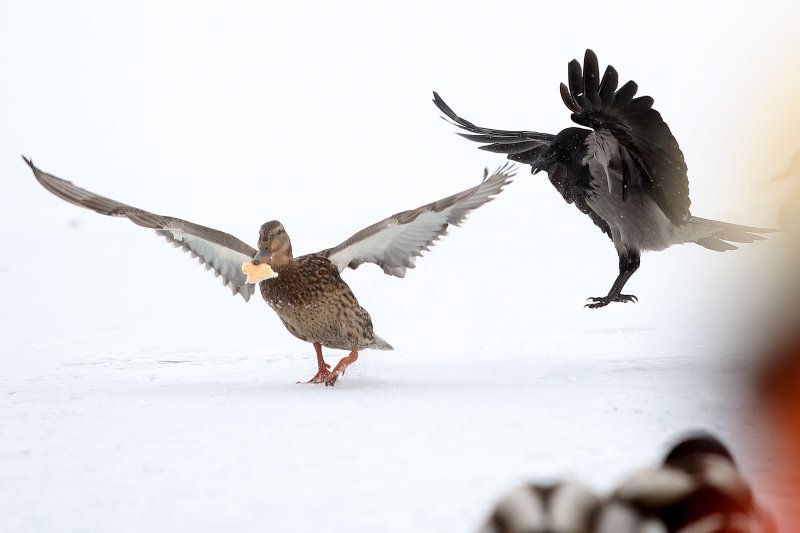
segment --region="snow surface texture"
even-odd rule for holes
[[[563,202],[543,176],[531,177],[525,168],[506,192],[454,229],[402,279],[392,279],[370,264],[344,276],[394,352],[365,351],[334,389],[296,384],[316,373],[313,348],[294,339],[258,296],[245,305],[202,268],[149,231],[64,204],[37,185],[18,154],[30,155],[44,170],[121,201],[228,231],[253,244],[260,224],[275,217],[285,224],[298,254],[333,246],[366,225],[478,183],[484,166],[497,167],[504,161],[455,136],[430,103],[430,90],[437,89],[457,111],[480,125],[557,131],[570,124],[557,92],[568,62],[589,45],[652,96],[681,143],[689,164],[694,214],[740,223],[771,225],[759,171],[782,168],[790,148],[743,151],[754,137],[727,138],[743,119],[710,102],[719,93],[672,75],[679,65],[688,80],[706,79],[707,67],[696,52],[702,46],[742,99],[758,95],[749,81],[770,75],[769,51],[788,46],[788,32],[774,26],[778,8],[736,12],[694,6],[692,15],[636,5],[637,15],[660,24],[628,22],[629,38],[671,42],[678,26],[686,29],[681,41],[662,48],[634,47],[597,23],[601,14],[576,21],[573,6],[550,12],[525,4],[501,10],[419,4],[396,11],[360,7],[359,18],[346,16],[358,7],[242,7],[232,12],[213,4],[192,8],[11,2],[0,22],[4,72],[0,165],[5,200],[0,231],[0,531],[32,531],[471,531],[479,526],[497,498],[519,482],[571,475],[602,491],[611,487],[636,467],[652,464],[685,429],[708,428],[727,441],[766,506],[780,504],[786,487],[774,481],[782,469],[765,450],[765,427],[748,393],[757,341],[749,326],[752,315],[769,305],[776,238],[721,255],[689,245],[643,256],[642,267],[625,288],[641,301],[596,311],[584,309],[585,297],[605,295],[617,272],[613,246],[585,217]],[[786,5],[779,19],[790,29],[798,8]],[[750,58],[750,70],[740,69],[738,51]],[[564,37],[559,20],[582,39]],[[326,351],[330,364],[345,354]]]
[[[725,256],[687,249],[648,257],[648,267],[632,285],[642,302],[599,312],[581,309],[583,295],[608,281],[601,276],[581,276],[581,256],[566,254],[535,270],[546,279],[561,281],[568,272],[577,282],[510,285],[509,279],[530,280],[531,265],[484,264],[482,271],[503,269],[503,278],[475,277],[474,268],[453,269],[451,265],[471,265],[469,245],[490,246],[491,236],[478,230],[444,245],[404,281],[362,269],[347,276],[372,315],[378,331],[396,344],[396,352],[366,352],[334,389],[294,383],[315,374],[314,349],[293,339],[261,300],[242,303],[225,292],[210,275],[149,235],[125,230],[109,233],[89,218],[81,229],[59,232],[59,241],[27,258],[28,268],[7,267],[0,289],[14,305],[13,321],[4,320],[0,416],[0,508],[10,531],[119,529],[124,530],[314,530],[322,520],[333,531],[466,531],[478,525],[498,496],[520,481],[572,475],[605,490],[633,468],[655,462],[678,433],[700,427],[715,430],[732,445],[748,477],[770,474],[776,466],[761,456],[762,427],[747,398],[749,333],[721,302],[726,289],[699,272],[716,270],[732,276],[759,249]],[[38,268],[50,255],[82,257],[63,266],[61,282],[40,283]],[[90,257],[113,257],[114,275],[106,277]],[[117,235],[125,245],[102,242]],[[765,486],[759,494],[770,498],[773,488]],[[329,362],[345,354],[329,352]],[[604,256],[601,247],[586,252]]]

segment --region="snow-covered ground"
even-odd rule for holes
[[[1,58],[10,78],[3,84],[0,165],[5,201],[0,224],[0,531],[469,531],[479,526],[495,499],[519,481],[571,476],[605,491],[632,469],[654,462],[686,429],[709,428],[726,440],[767,506],[779,503],[786,493],[764,423],[748,392],[759,348],[751,320],[769,305],[780,237],[722,255],[689,245],[646,256],[627,288],[641,301],[594,311],[582,308],[586,297],[605,294],[616,275],[616,257],[610,242],[576,209],[565,205],[543,176],[531,177],[525,168],[506,192],[454,229],[401,281],[369,264],[345,277],[394,352],[365,352],[334,389],[296,384],[315,373],[314,349],[293,338],[258,296],[245,304],[189,258],[142,228],[67,205],[38,186],[18,154],[31,155],[43,169],[112,198],[221,229],[253,243],[260,224],[275,217],[285,223],[297,253],[317,251],[392,213],[440,198],[477,183],[484,165],[498,166],[503,158],[478,151],[439,119],[428,92],[437,88],[454,108],[480,125],[558,130],[571,124],[557,94],[569,60],[590,45],[625,78],[634,77],[673,127],[689,164],[695,215],[757,225],[775,224],[765,184],[793,143],[743,150],[758,133],[728,134],[744,120],[702,84],[710,68],[697,51],[702,46],[740,99],[760,95],[749,80],[770,74],[779,62],[768,53],[791,41],[797,5],[719,13],[713,6],[684,10],[629,5],[625,35],[611,37],[594,16],[575,21],[572,5],[548,12],[520,3],[512,9],[417,5],[383,10],[348,7],[219,8],[156,8],[11,2],[0,22]],[[763,119],[794,116],[784,109],[769,109]],[[678,25],[687,30],[679,42],[669,44]],[[658,41],[659,46],[630,46],[629,40]]]
[[[332,531],[465,531],[476,527],[498,495],[520,481],[568,475],[606,490],[632,468],[654,461],[683,430],[712,428],[730,442],[749,478],[765,478],[776,466],[763,454],[764,428],[747,395],[751,333],[730,306],[730,285],[719,280],[734,277],[770,245],[762,243],[728,255],[687,248],[646,256],[643,270],[630,285],[642,302],[596,311],[582,309],[583,296],[600,292],[613,276],[614,257],[599,232],[589,250],[539,253],[540,246],[519,241],[511,258],[493,238],[503,227],[503,208],[515,203],[510,194],[485,208],[433,250],[404,281],[384,277],[377,269],[362,268],[346,276],[383,335],[397,346],[395,352],[366,352],[334,389],[294,383],[315,373],[313,350],[289,335],[259,298],[245,304],[217,287],[218,281],[165,244],[130,224],[96,217],[75,228],[61,227],[25,236],[46,244],[31,250],[23,264],[2,264],[0,287],[8,305],[0,332],[4,341],[0,387],[0,513],[8,531],[51,530],[315,530],[323,523]],[[759,487],[762,498],[781,495],[766,484]]]

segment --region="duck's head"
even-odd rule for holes
[[[263,262],[268,264],[274,268],[287,264],[293,259],[291,242],[282,224],[277,221],[271,221],[262,225],[259,235],[258,244],[258,252],[253,259],[253,264],[257,265]]]

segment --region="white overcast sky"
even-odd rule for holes
[[[292,228],[304,227],[299,219],[334,215],[343,221],[303,236],[303,252],[331,245],[375,219],[461,189],[477,180],[484,165],[500,165],[502,157],[477,151],[474,144],[456,137],[429,100],[436,89],[457,112],[480,125],[556,132],[572,124],[557,92],[568,61],[592,46],[602,65],[615,64],[622,80],[635,79],[642,94],[652,95],[687,156],[695,214],[742,222],[747,218],[731,178],[745,167],[766,173],[761,153],[747,149],[762,139],[762,124],[785,116],[797,95],[778,77],[796,71],[800,4],[793,2],[671,2],[391,2],[54,2],[5,0],[0,7],[0,172],[6,201],[0,216],[5,229],[22,220],[30,228],[95,217],[53,199],[37,186],[18,156],[29,155],[44,169],[96,191],[135,205],[219,227],[252,241],[257,224],[276,217]],[[557,193],[523,171],[530,183],[514,190],[548,213],[563,211]],[[778,167],[791,152],[789,141],[768,153]]]
[[[482,126],[555,132],[572,125],[558,92],[569,62],[589,47],[652,98],[676,136],[688,162],[694,215],[771,227],[776,207],[766,185],[800,145],[800,2],[557,2],[453,2],[83,1],[0,0],[0,296],[0,373],[15,395],[1,404],[0,452],[11,473],[0,504],[23,525],[120,524],[134,530],[159,529],[189,518],[202,529],[251,530],[276,513],[278,527],[317,509],[336,516],[331,522],[370,532],[388,516],[397,531],[423,522],[433,506],[436,530],[475,528],[489,501],[523,476],[573,473],[607,488],[623,472],[653,459],[683,428],[710,427],[731,438],[742,464],[757,472],[783,467],[771,454],[745,454],[745,444],[763,438],[734,386],[700,385],[703,376],[733,378],[731,354],[749,353],[750,332],[741,318],[759,299],[769,303],[770,269],[764,268],[772,239],[726,255],[687,245],[647,256],[626,289],[642,301],[590,313],[582,307],[586,297],[605,294],[618,271],[612,243],[540,176],[522,168],[514,184],[433,249],[403,281],[368,266],[344,275],[382,335],[398,349],[391,355],[366,353],[333,396],[293,386],[315,369],[310,347],[293,338],[258,297],[245,306],[192,261],[127,221],[111,220],[63,202],[39,187],[19,155],[28,155],[46,171],[128,204],[225,230],[254,245],[259,225],[274,218],[284,223],[298,255],[333,246],[374,221],[470,187],[506,159],[457,136],[430,101],[436,89],[457,113]],[[327,411],[343,418],[345,425],[315,423]],[[321,441],[338,459],[315,452]],[[727,420],[742,411],[742,423]]]

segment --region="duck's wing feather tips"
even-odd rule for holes
[[[366,262],[377,264],[387,274],[403,278],[408,268],[414,268],[416,259],[446,233],[449,225],[460,225],[469,213],[491,200],[510,182],[516,171],[512,164],[506,164],[484,179],[481,184],[456,194],[413,210],[401,212],[360,231],[339,245],[318,253],[330,260],[340,272],[349,267],[354,269]]]
[[[41,171],[30,160],[23,157],[32,170],[38,182],[46,189],[60,198],[72,204],[92,210],[100,214],[127,218],[139,226],[153,229],[175,246],[183,249],[195,257],[208,269],[213,269],[216,275],[222,277],[224,285],[230,288],[234,295],[240,294],[247,302],[254,292],[256,286],[246,284],[246,277],[241,269],[242,264],[251,260],[256,250],[230,234],[172,217],[158,215],[96,194],[76,186],[70,182]]]

